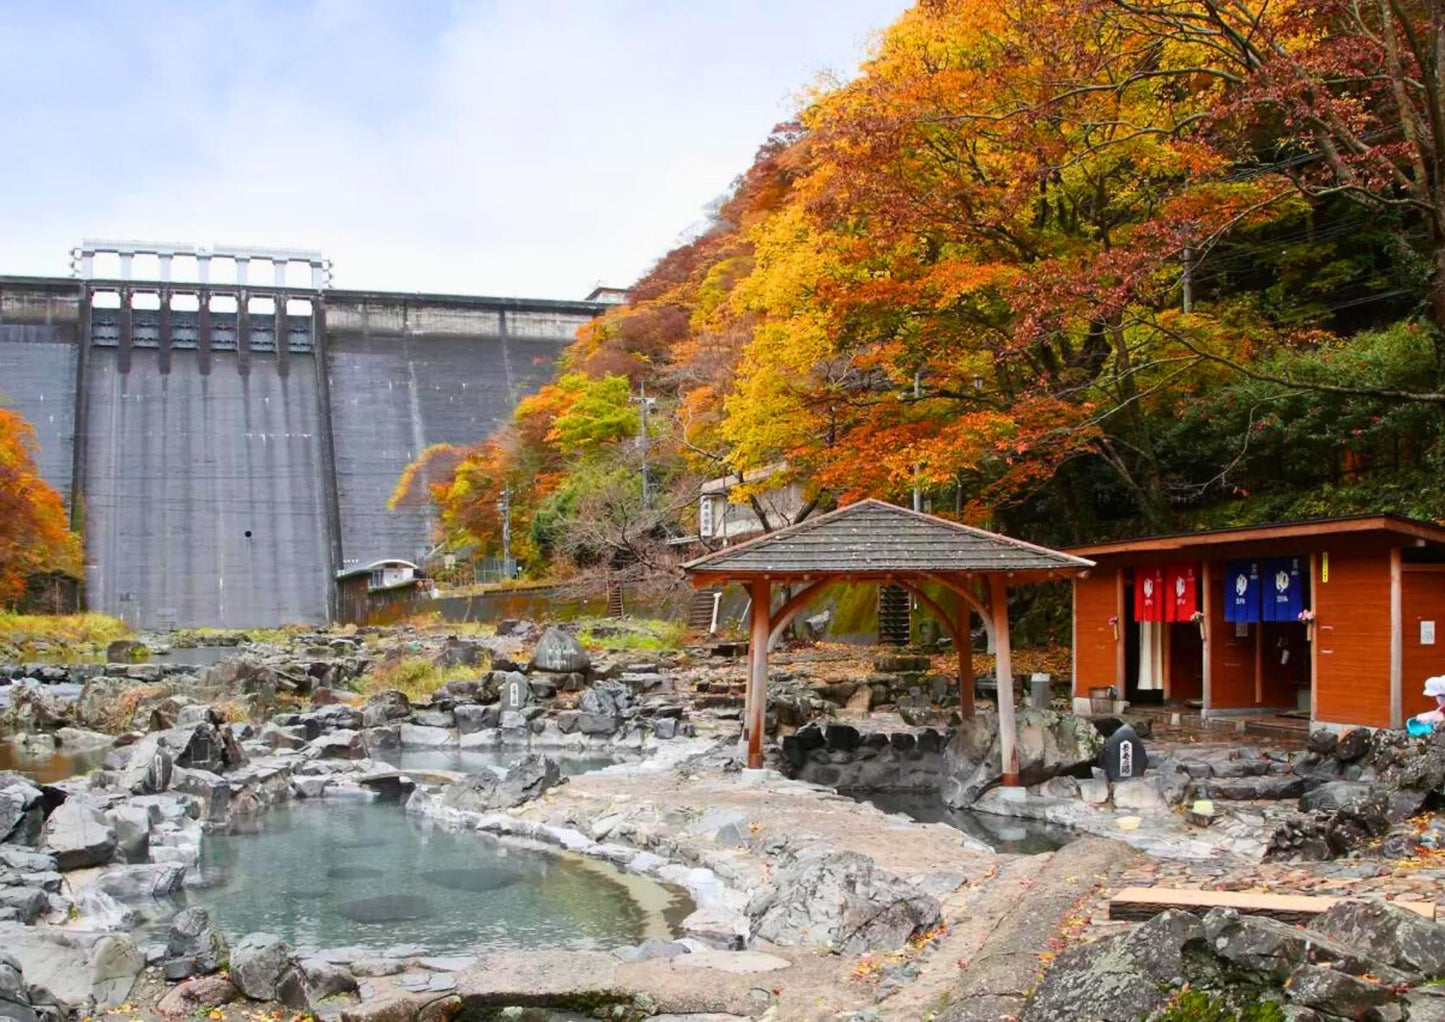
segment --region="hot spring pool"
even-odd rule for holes
[[[406,813],[394,803],[322,799],[275,808],[257,819],[249,832],[207,835],[202,847],[203,888],[190,890],[187,901],[206,905],[231,940],[253,931],[274,933],[302,949],[358,948],[379,952],[404,947],[441,955],[524,949],[606,949],[677,934],[679,921],[692,909],[684,891],[622,873],[605,863],[508,842],[471,831],[453,831]]]

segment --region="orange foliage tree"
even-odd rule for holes
[[[33,455],[35,444],[33,428],[14,411],[0,409],[0,605],[9,605],[23,594],[27,578],[38,571],[61,570],[77,576],[82,568],[79,539],[69,529],[61,495],[38,475]]]

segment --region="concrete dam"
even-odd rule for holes
[[[507,419],[518,399],[543,385],[578,327],[606,308],[598,303],[295,288],[279,282],[233,285],[0,276],[0,403],[17,410],[36,427],[39,470],[65,496],[86,548],[85,605],[141,627],[251,627],[332,619],[336,572],[388,557],[418,561],[433,543],[425,509],[386,510],[385,503],[405,465],[430,444],[474,444]]]

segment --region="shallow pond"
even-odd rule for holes
[[[229,938],[255,931],[276,933],[295,946],[308,949],[357,947],[378,951],[411,945],[437,955],[529,948],[602,949],[638,943],[649,937],[671,937],[691,905],[682,891],[621,872],[604,863],[500,840],[474,832],[448,830],[391,804],[344,800],[320,800],[276,808],[257,818],[250,832],[207,835],[202,851],[203,888],[190,891],[188,901],[208,905]]]
[[[932,792],[839,792],[860,801],[866,802],[888,813],[901,813],[921,823],[945,823],[988,845],[996,851],[1013,854],[1037,854],[1054,851],[1079,836],[1068,828],[1036,821],[950,808]]]
[[[14,771],[43,784],[53,783],[74,776],[87,773],[101,766],[110,747],[71,753],[57,752],[41,756],[30,755],[10,742],[0,742],[0,771]]]

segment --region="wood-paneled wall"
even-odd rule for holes
[[[1110,619],[1120,615],[1118,603],[1118,570],[1100,567],[1085,578],[1076,579],[1073,584],[1074,608],[1074,695],[1087,698],[1090,687],[1115,685],[1123,692],[1123,679],[1117,677],[1118,645]],[[1121,620],[1118,624],[1119,634],[1123,634],[1124,625]]]
[[[1402,575],[1403,619],[1403,639],[1402,704],[1405,717],[1436,708],[1436,699],[1422,695],[1425,678],[1445,674],[1445,569],[1445,565],[1431,565],[1429,570],[1406,568]],[[1433,644],[1422,644],[1421,639],[1421,622],[1433,622],[1435,633]]]
[[[1315,657],[1316,668],[1314,718],[1321,722],[1389,727],[1391,723],[1390,653],[1391,649],[1390,558],[1388,549],[1350,548],[1340,543],[1329,547],[1329,580],[1323,582],[1319,568],[1312,580],[1316,618]]]

